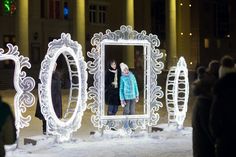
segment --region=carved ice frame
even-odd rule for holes
[[[76,41],[71,40],[71,37],[69,33],[62,33],[61,38],[57,40],[55,39],[49,43],[47,53],[44,59],[41,64],[41,66],[39,78],[41,82],[38,86],[39,96],[41,111],[47,122],[47,133],[49,133],[56,136],[58,142],[69,141],[71,137],[72,132],[76,131],[81,127],[81,123],[82,117],[87,105],[86,103],[87,97],[87,65],[82,54],[82,48],[80,44]],[[54,66],[60,54],[63,54],[66,60],[70,79],[71,83],[69,99],[69,103],[72,103],[76,101],[76,106],[72,115],[69,120],[65,121],[58,119],[53,108],[51,94],[51,81]],[[77,78],[77,82],[73,82],[73,78]],[[76,66],[76,70],[72,69]],[[75,92],[75,94],[72,93]]]
[[[169,71],[167,76],[166,83],[166,103],[168,114],[168,124],[175,124],[180,130],[183,126],[183,124],[186,117],[187,108],[189,93],[189,87],[188,72],[187,65],[184,58],[180,57],[178,61],[176,66],[172,66]],[[185,94],[182,97],[181,94]],[[179,86],[182,85],[181,87]]]
[[[146,35],[146,31],[144,30],[140,33],[134,30],[133,31],[131,26],[126,26],[122,25],[119,30],[114,31],[106,30],[106,34],[101,33],[95,33],[91,41],[92,46],[94,46],[91,51],[87,53],[88,57],[93,58],[93,61],[89,61],[88,64],[89,73],[94,75],[94,81],[93,86],[89,87],[88,98],[93,101],[88,104],[88,108],[96,115],[91,115],[91,120],[94,126],[100,129],[105,127],[105,131],[111,129],[109,124],[108,126],[108,121],[114,123],[111,125],[119,128],[123,128],[124,122],[128,120],[132,121],[134,129],[140,128],[145,130],[149,126],[156,125],[159,119],[159,114],[156,112],[160,109],[158,108],[163,106],[161,102],[156,99],[163,97],[163,93],[160,86],[157,85],[157,75],[160,74],[164,66],[162,62],[157,60],[162,59],[163,55],[156,47],[159,47],[160,42],[157,36],[152,34]],[[127,115],[105,116],[104,113],[104,107],[105,103],[104,98],[105,81],[104,77],[105,73],[104,71],[105,67],[105,45],[112,45],[141,46],[145,47],[144,48],[144,105],[146,108],[146,113],[142,115]]]
[[[30,124],[28,123],[32,120],[30,115],[24,116],[23,113],[25,113],[28,107],[32,107],[35,101],[35,97],[34,96],[31,92],[34,88],[35,86],[35,82],[33,78],[32,77],[28,77],[26,76],[26,72],[22,70],[25,67],[29,69],[31,68],[31,64],[29,62],[29,58],[27,57],[22,56],[18,50],[18,46],[14,46],[8,42],[7,46],[8,48],[8,52],[4,53],[4,50],[0,48],[0,61],[5,60],[10,60],[14,61],[15,65],[14,73],[14,77],[13,81],[16,92],[15,97],[14,95],[15,122],[17,138],[19,138],[20,128],[28,127]]]

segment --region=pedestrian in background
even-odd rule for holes
[[[53,71],[51,85],[51,95],[52,103],[54,110],[54,111],[56,115],[59,119],[62,118],[62,104],[61,87],[61,82],[59,73],[56,69],[57,64],[55,64]],[[41,114],[41,109],[39,100],[38,100],[36,108],[35,117],[39,118],[42,122],[42,126],[43,134],[46,135],[47,130],[46,121],[42,113]]]
[[[8,145],[13,144],[16,142],[17,136],[16,138],[16,133],[15,120],[12,112],[9,105],[10,104],[6,104],[8,103],[2,101],[2,97],[0,95],[0,157],[4,157],[5,156],[5,152],[4,145]]]

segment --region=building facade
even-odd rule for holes
[[[91,47],[90,41],[94,33],[101,32],[105,33],[106,28],[112,31],[119,29],[121,25],[131,25],[135,30],[139,31],[146,30],[148,35],[150,33],[158,35],[161,42],[160,48],[164,54],[164,60],[166,67],[175,65],[180,56],[184,56],[189,68],[194,69],[198,64],[207,65],[210,60],[215,59],[219,59],[226,54],[236,57],[236,44],[234,44],[236,37],[236,33],[235,29],[236,21],[234,17],[236,10],[236,5],[234,0],[143,0],[54,0],[0,0],[0,48],[6,48],[6,43],[10,42],[17,45],[22,55],[29,57],[35,71],[39,70],[40,64],[43,59],[48,47],[48,43],[53,39],[60,38],[60,34],[63,32],[71,34],[73,40],[78,41],[82,46],[82,50],[85,56],[87,51],[91,51]],[[132,52],[129,56],[119,55],[125,49],[115,48],[111,48],[112,54],[110,57],[116,58],[120,61],[126,61],[131,68],[135,68],[135,59],[136,55]],[[0,62],[0,69],[4,69],[11,66],[11,62],[8,61],[4,62]],[[131,49],[130,51],[136,51],[138,49]]]

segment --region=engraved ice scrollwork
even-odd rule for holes
[[[166,85],[166,102],[168,114],[168,124],[175,125],[180,129],[183,128],[183,124],[186,117],[187,108],[189,93],[189,87],[188,72],[187,65],[184,58],[180,57],[176,66],[172,66],[169,71],[167,76]]]
[[[31,77],[27,77],[26,72],[22,70],[25,68],[31,69],[31,65],[29,62],[29,58],[27,57],[22,56],[18,50],[18,47],[9,43],[7,44],[8,50],[5,54],[3,49],[0,49],[0,60],[10,60],[14,61],[15,65],[14,74],[14,87],[16,91],[16,93],[14,97],[14,105],[15,119],[15,123],[17,130],[17,137],[19,137],[20,129],[21,128],[28,127],[32,116],[24,114],[27,110],[27,108],[31,107],[34,103],[35,102],[35,98],[33,94],[31,93],[35,86],[35,82],[33,78]]]
[[[58,142],[69,141],[73,132],[80,128],[83,114],[87,106],[86,104],[87,96],[87,65],[82,54],[82,49],[81,45],[77,42],[72,40],[70,34],[61,33],[61,39],[55,39],[48,44],[48,49],[44,59],[41,64],[40,74],[39,76],[40,80],[39,89],[39,99],[40,103],[41,111],[47,122],[47,132],[51,134],[56,136]],[[51,79],[53,71],[53,68],[58,58],[62,54],[66,60],[68,71],[69,71],[70,87],[68,105],[64,115],[62,119],[59,119],[56,115],[52,104],[51,91]]]
[[[146,31],[136,32],[138,31],[133,30],[131,26],[126,26],[122,25],[119,30],[112,31],[108,29],[105,34],[101,33],[95,33],[91,41],[92,46],[94,46],[91,51],[87,53],[88,57],[92,58],[94,61],[88,61],[88,65],[89,73],[94,75],[93,76],[94,81],[93,84],[89,89],[88,96],[91,101],[88,105],[88,108],[96,115],[92,115],[91,120],[94,126],[100,128],[111,129],[110,125],[107,125],[109,120],[111,125],[117,127],[123,127],[124,121],[128,119],[133,122],[133,128],[140,128],[144,129],[148,126],[156,125],[159,119],[159,115],[157,112],[163,105],[158,99],[162,98],[164,94],[160,86],[157,85],[157,75],[160,74],[162,69],[163,69],[164,65],[160,60],[164,55],[156,48],[161,44],[157,36],[152,34],[147,35]],[[104,81],[101,79],[104,78],[104,55],[105,51],[103,47],[106,45],[126,45],[136,46],[136,45],[145,47],[144,67],[144,78],[146,78],[144,81],[144,105],[148,109],[144,115],[133,115],[105,116],[103,115],[104,105]]]

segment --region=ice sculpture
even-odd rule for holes
[[[159,46],[160,42],[157,36],[152,34],[147,35],[145,31],[138,32],[133,30],[131,26],[126,26],[122,25],[119,30],[112,31],[108,29],[104,35],[101,31],[100,33],[95,33],[91,41],[92,46],[95,46],[87,54],[94,61],[89,61],[88,64],[89,73],[94,75],[94,81],[93,85],[89,89],[88,95],[90,100],[94,100],[88,104],[88,108],[96,115],[92,115],[91,120],[94,126],[101,130],[105,129],[106,130],[112,129],[108,123],[112,122],[112,127],[124,129],[123,126],[126,120],[132,121],[134,129],[140,128],[143,129],[147,129],[148,126],[156,125],[159,119],[159,115],[157,112],[162,105],[162,103],[156,99],[163,98],[163,93],[160,86],[157,85],[157,75],[160,74],[162,69],[163,69],[164,65],[160,60],[164,55],[156,48]],[[122,115],[108,116],[104,114],[105,98],[104,94],[105,88],[105,71],[104,73],[105,65],[105,46],[107,45],[143,46],[144,56],[144,87],[143,91],[144,95],[144,114],[138,115]],[[130,129],[128,129],[126,133],[130,133]]]
[[[29,58],[27,57],[22,56],[18,50],[18,47],[9,43],[7,44],[8,50],[8,52],[4,53],[4,50],[0,48],[0,61],[6,60],[10,60],[14,61],[15,66],[14,73],[14,87],[16,91],[16,93],[14,97],[14,107],[15,119],[15,123],[17,134],[17,138],[19,137],[20,129],[21,128],[28,127],[31,120],[31,116],[29,115],[23,115],[26,111],[28,107],[30,107],[34,104],[35,100],[35,99],[34,95],[30,92],[34,89],[35,85],[35,80],[31,77],[26,76],[26,72],[22,70],[25,68],[25,67],[29,69],[31,68],[31,64],[29,62]]]
[[[180,57],[176,66],[172,66],[169,70],[167,77],[166,84],[166,102],[168,114],[168,125],[172,124],[177,125],[177,126],[180,130],[183,126],[184,121],[186,117],[187,108],[189,93],[189,88],[188,71],[186,63],[184,58]]]
[[[69,141],[71,138],[71,134],[75,131],[80,128],[83,114],[86,108],[87,92],[87,65],[82,54],[82,49],[80,44],[76,41],[71,40],[70,34],[61,33],[61,39],[55,39],[49,43],[47,53],[44,59],[41,64],[41,67],[39,77],[40,81],[38,90],[39,92],[39,96],[41,111],[47,122],[47,133],[57,136],[57,141],[60,142]],[[69,105],[76,102],[75,108],[73,110],[72,116],[68,119],[58,119],[53,108],[51,94],[51,80],[52,76],[53,68],[60,54],[64,56],[67,63],[68,71],[69,71],[70,83]]]

